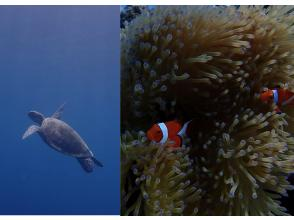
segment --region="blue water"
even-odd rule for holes
[[[119,6],[16,6],[0,6],[0,130],[0,214],[119,214],[119,165],[119,10]],[[67,102],[62,119],[74,128],[88,144],[98,160],[104,164],[103,168],[97,167],[92,174],[86,173],[75,159],[57,152],[47,146],[36,133],[25,140],[20,139],[26,129],[33,123],[27,116],[27,111],[36,110],[49,117],[63,102]]]

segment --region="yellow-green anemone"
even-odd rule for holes
[[[293,8],[289,6],[242,6],[238,7],[188,6],[159,6],[152,10],[146,10],[121,30],[121,108],[122,113],[121,128],[123,133],[122,140],[122,213],[128,215],[279,215],[286,214],[286,209],[280,206],[279,198],[292,188],[286,177],[294,169],[293,106],[281,107],[283,114],[277,114],[273,103],[266,104],[260,101],[259,95],[263,88],[274,88],[278,86],[294,91],[293,68],[294,57],[293,18]],[[146,131],[153,123],[162,122],[175,118],[183,120],[194,120],[189,137],[192,141],[184,140],[186,148],[176,151],[170,151],[163,146],[155,145],[149,142],[140,130]],[[177,183],[172,182],[175,177]]]

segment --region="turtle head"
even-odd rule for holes
[[[44,116],[40,113],[36,111],[30,111],[28,114],[29,117],[36,123],[40,125],[41,125],[44,119]]]

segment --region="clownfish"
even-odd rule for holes
[[[170,121],[163,123],[154,124],[147,132],[147,137],[150,141],[154,141],[157,143],[164,144],[168,141],[172,141],[168,145],[169,147],[174,148],[180,148],[182,145],[182,138],[186,135],[188,127],[191,121],[186,122],[182,127],[182,125],[179,121],[175,120],[171,121]]]
[[[261,93],[260,98],[263,102],[267,103],[271,101],[272,101],[277,105],[276,112],[279,112],[280,114],[281,110],[279,109],[281,106],[290,105],[294,105],[294,92],[292,92],[286,89],[280,88],[275,88],[277,89],[270,90],[270,89],[265,91]]]

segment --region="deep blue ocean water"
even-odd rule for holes
[[[0,6],[0,130],[0,214],[119,214],[120,195],[119,170],[119,33],[119,6]],[[26,129],[33,123],[27,115],[28,111],[35,110],[49,117],[63,102],[67,102],[62,119],[74,128],[88,144],[98,160],[104,164],[103,168],[97,167],[93,173],[88,174],[82,169],[76,159],[61,154],[48,147],[36,133],[25,140],[20,139]]]

